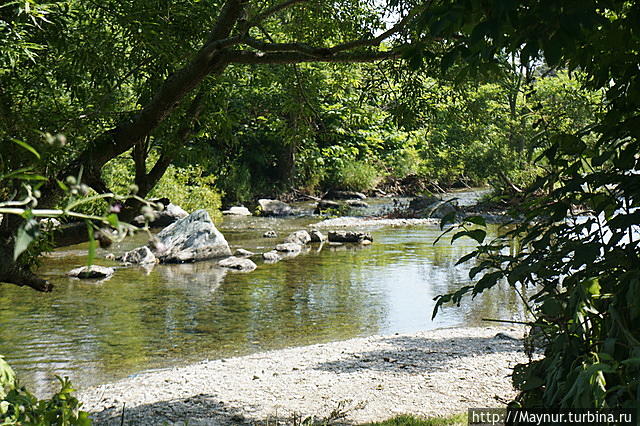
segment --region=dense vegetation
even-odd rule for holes
[[[484,243],[483,219],[471,219],[456,236],[471,236],[482,245],[464,260],[477,260],[478,284],[440,298],[438,303],[459,302],[466,293],[478,294],[505,278],[518,291],[523,284],[540,290],[530,302],[535,326],[545,335],[545,357],[516,368],[517,404],[529,407],[637,407],[640,384],[640,310],[639,205],[640,51],[640,6],[637,2],[613,0],[507,2],[487,0],[369,3],[352,0],[330,3],[290,0],[279,3],[240,0],[161,2],[143,0],[91,2],[23,0],[0,6],[0,198],[5,216],[0,225],[0,280],[49,291],[49,284],[32,276],[25,243],[35,239],[34,208],[44,207],[68,216],[78,197],[99,195],[84,216],[117,226],[109,211],[112,191],[128,193],[132,182],[139,197],[168,196],[190,208],[199,199],[213,211],[225,203],[250,203],[255,197],[284,194],[294,188],[315,194],[333,188],[368,190],[377,186],[424,191],[460,184],[492,184],[501,194],[520,194],[523,209],[514,213],[527,221],[507,230],[498,240]],[[506,255],[503,249],[507,239],[519,239],[522,251]],[[142,198],[127,206],[135,212]]]
[[[636,24],[640,18],[640,3],[624,1],[597,1],[561,3],[535,1],[525,7],[509,6],[488,10],[480,8],[477,2],[466,2],[469,7],[461,11],[451,6],[427,26],[461,35],[449,50],[472,70],[482,69],[495,51],[515,52],[524,62],[544,59],[549,65],[582,71],[582,87],[604,91],[600,112],[591,125],[564,128],[549,128],[542,122],[541,134],[547,145],[537,160],[548,169],[529,187],[526,202],[513,213],[526,219],[495,240],[487,242],[460,261],[475,259],[479,263],[470,273],[481,277],[476,284],[439,298],[438,303],[458,302],[468,293],[475,295],[496,285],[499,280],[506,279],[517,293],[524,286],[530,286],[538,291],[529,302],[533,318],[533,340],[544,348],[544,357],[516,367],[513,380],[520,393],[512,405],[527,407],[598,408],[625,407],[640,410],[640,330],[638,326],[640,301],[640,186],[639,171],[640,77],[636,69],[640,60],[640,37]],[[469,236],[483,243],[486,235],[482,229],[472,229],[469,222],[453,237]],[[516,239],[523,248],[517,253],[504,251],[506,239]],[[471,221],[482,225],[482,219],[476,218]]]

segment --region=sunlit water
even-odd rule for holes
[[[148,271],[140,267],[119,268],[114,276],[103,282],[82,281],[66,278],[64,273],[86,261],[85,246],[66,247],[46,259],[40,272],[57,286],[52,294],[43,294],[9,285],[0,285],[0,351],[18,372],[23,382],[34,387],[41,396],[50,392],[54,375],[68,376],[80,388],[125,377],[144,370],[184,364],[196,360],[226,357],[277,348],[323,342],[376,334],[404,333],[458,325],[483,325],[482,318],[523,320],[524,312],[516,294],[504,286],[459,307],[447,308],[432,321],[433,297],[468,284],[468,265],[455,266],[456,261],[474,246],[469,241],[459,240],[452,247],[447,239],[433,245],[440,232],[435,224],[411,227],[362,228],[373,232],[374,245],[314,246],[306,253],[270,266],[257,259],[258,269],[250,273],[228,272],[217,267],[215,261],[178,265],[158,265]],[[258,252],[268,251],[291,231],[305,228],[319,221],[318,217],[283,218],[247,218],[227,218],[220,228],[234,250],[241,247]],[[117,252],[146,243],[144,234],[112,250]],[[269,228],[278,231],[279,239],[261,238]],[[99,264],[110,265],[108,261],[100,259]]]

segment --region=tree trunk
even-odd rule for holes
[[[20,286],[27,286],[39,291],[48,292],[52,290],[53,286],[46,280],[39,278],[28,269],[13,260],[14,256],[15,232],[23,219],[13,215],[6,215],[0,224],[0,283],[8,283]]]

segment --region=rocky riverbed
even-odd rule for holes
[[[184,367],[146,372],[115,383],[94,387],[81,392],[79,397],[98,424],[120,424],[124,410],[124,424],[198,424],[205,425],[251,424],[281,421],[285,424],[295,416],[321,419],[329,417],[347,424],[354,424],[385,419],[401,414],[411,414],[423,416],[441,416],[462,412],[471,407],[492,407],[501,405],[514,395],[510,380],[511,367],[527,359],[522,350],[522,329],[490,327],[486,328],[450,328],[400,335],[368,337],[260,353],[242,357],[205,361]]]

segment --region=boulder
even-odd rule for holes
[[[361,243],[364,241],[368,241],[372,243],[373,239],[370,233],[361,232],[355,231],[346,231],[342,230],[340,231],[330,231],[328,234],[328,238],[329,242],[348,243]]]
[[[275,231],[271,230],[267,231],[263,234],[264,239],[265,238],[277,238],[278,236],[278,235]]]
[[[317,204],[316,210],[336,209],[339,209],[341,206],[341,204],[335,201],[327,200],[320,200]]]
[[[429,217],[434,218],[442,218],[449,214],[458,212],[458,208],[450,203],[444,202],[435,207],[429,214]]]
[[[157,262],[157,258],[153,253],[148,246],[144,246],[125,253],[121,256],[120,256],[115,259],[123,263],[134,264],[149,264]]]
[[[304,230],[300,230],[292,233],[287,237],[285,238],[284,242],[287,243],[293,243],[297,244],[301,246],[306,244],[310,242],[311,241],[311,237],[308,232]]]
[[[274,263],[279,261],[282,260],[282,256],[276,251],[275,250],[261,254],[265,262],[270,263]]]
[[[115,270],[113,268],[96,265],[89,266],[85,266],[74,269],[69,272],[68,275],[69,276],[81,279],[94,279],[105,278],[109,277],[114,274]]]
[[[197,211],[163,229],[156,237],[151,248],[162,263],[175,263],[190,262],[220,257],[231,256],[231,251],[225,238],[216,228],[206,210],[197,210]]]
[[[185,217],[190,216],[187,212],[179,206],[170,203],[161,211],[153,211],[154,219],[149,222],[149,226],[153,228],[166,227]],[[145,222],[145,218],[144,215],[139,215],[134,218],[131,223],[137,226],[144,226]]]
[[[332,190],[323,196],[323,200],[343,200],[358,199],[362,200],[367,198],[365,194],[359,192],[351,191],[342,191]]]
[[[429,208],[433,206],[437,203],[441,202],[440,198],[430,195],[422,196],[416,197],[411,200],[409,204],[409,209],[414,210],[421,210]]]
[[[241,248],[236,250],[235,256],[244,257],[250,257],[255,255],[256,254],[250,251]]]
[[[351,207],[362,208],[366,208],[370,206],[365,202],[361,200],[348,200],[347,199],[346,204]]]
[[[319,231],[318,230],[314,230],[310,232],[311,243],[312,242],[316,242],[321,243],[327,241],[327,236],[323,234]]]
[[[258,202],[260,208],[263,216],[284,216],[293,214],[293,210],[289,205],[283,202],[278,200],[264,199],[260,199]]]
[[[280,244],[276,245],[275,249],[277,252],[281,252],[290,253],[300,252],[302,248],[300,244],[294,243],[282,243],[284,244]]]
[[[222,213],[224,215],[247,216],[251,216],[252,215],[248,208],[247,208],[243,206],[233,206],[227,210],[223,210]]]
[[[249,272],[255,270],[257,266],[254,262],[249,259],[245,258],[240,258],[232,256],[222,260],[218,261],[218,266],[222,267],[236,270],[240,271]]]

